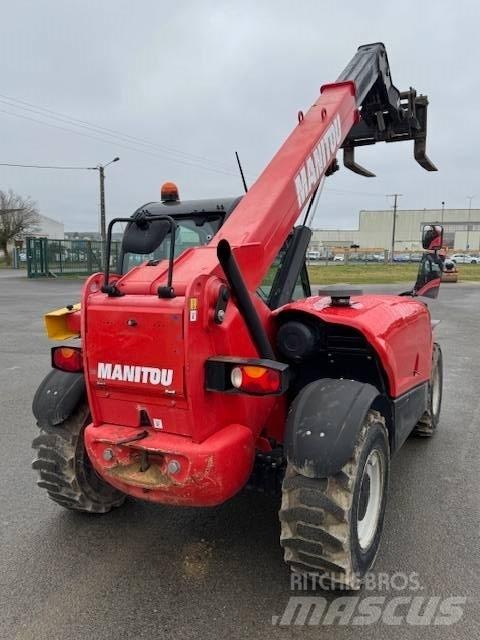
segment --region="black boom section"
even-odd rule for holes
[[[337,82],[354,81],[356,88],[356,97],[358,106],[368,109],[371,104],[388,111],[394,119],[398,119],[398,113],[400,94],[397,88],[393,85],[386,51],[383,43],[373,43],[359,47],[355,55],[337,79]]]
[[[428,99],[411,88],[407,91],[401,92],[393,85],[385,46],[380,42],[359,47],[358,51],[339,77],[337,82],[351,81],[355,83],[357,104],[361,117],[360,121],[353,126],[342,145],[344,149],[344,165],[353,171],[367,177],[373,177],[374,174],[355,162],[354,147],[373,144],[377,142],[394,142],[406,140],[414,140],[414,157],[423,168],[429,171],[437,170],[426,154],[427,116]]]
[[[309,384],[298,394],[289,411],[286,428],[284,445],[288,461],[304,476],[319,478],[326,477],[338,472],[351,456],[360,429],[370,408],[379,394],[378,390],[371,385],[352,380],[319,379]]]

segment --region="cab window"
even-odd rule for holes
[[[176,219],[177,226],[174,251],[175,257],[177,257],[186,250],[190,248],[208,244],[213,237],[217,232],[221,225],[222,217],[214,215],[206,217],[193,215]],[[130,269],[150,260],[163,260],[169,258],[171,236],[169,232],[164,240],[150,253],[124,253],[122,257],[122,273],[127,273]]]

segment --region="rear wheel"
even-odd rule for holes
[[[437,429],[440,417],[442,397],[443,379],[443,361],[441,347],[434,342],[432,360],[432,371],[428,391],[428,406],[427,410],[415,427],[412,433],[422,437],[431,437]]]
[[[94,471],[85,449],[83,436],[86,425],[90,422],[90,414],[86,400],[80,403],[72,415],[63,422],[55,426],[45,425],[40,426],[40,434],[31,445],[38,451],[38,456],[31,465],[39,474],[38,485],[46,490],[49,497],[58,504],[69,509],[94,513],[104,513],[123,503],[126,496],[107,483]]]
[[[294,571],[308,574],[319,579],[319,584],[328,588],[339,588],[358,589],[374,562],[379,548],[385,510],[389,475],[389,445],[384,420],[378,412],[370,410],[360,431],[352,456],[339,473],[324,479],[307,478],[298,473],[292,465],[288,465],[283,485],[282,505],[280,510],[281,530],[281,543],[285,551],[284,558]]]

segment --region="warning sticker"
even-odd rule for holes
[[[194,322],[197,321],[198,307],[198,298],[190,298],[189,301],[189,308],[190,312],[189,314],[190,322]]]
[[[163,428],[163,422],[161,418],[153,418],[153,426],[155,429],[162,430]]]

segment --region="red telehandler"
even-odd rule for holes
[[[360,290],[338,286],[311,294],[304,258],[311,234],[306,222],[323,178],[338,169],[336,155],[342,147],[345,166],[362,175],[373,175],[354,161],[355,146],[413,139],[415,159],[427,170],[437,170],[425,154],[427,99],[411,89],[401,94],[392,83],[384,44],[362,46],[336,82],[323,86],[318,97],[250,190],[243,197],[180,202],[175,185],[164,184],[161,202],[144,204],[129,218],[116,218],[109,223],[105,273],[92,274],[84,284],[81,303],[46,314],[47,334],[53,339],[81,338],[81,346],[60,346],[52,348],[52,369],[36,392],[32,408],[41,432],[32,444],[39,454],[32,466],[39,471],[39,484],[61,507],[100,514],[122,504],[126,496],[164,504],[207,507],[226,501],[247,485],[282,495],[280,541],[292,570],[319,576],[334,587],[358,588],[378,553],[386,501],[390,458],[412,431],[429,437],[438,425],[442,388],[442,350],[433,342],[430,312],[418,296],[436,297],[441,275],[437,250],[442,246],[442,227],[427,224],[423,230],[424,255],[415,288],[400,295],[363,295]],[[118,268],[110,273],[110,249],[113,225],[126,222]],[[305,224],[296,224],[301,214]]]

